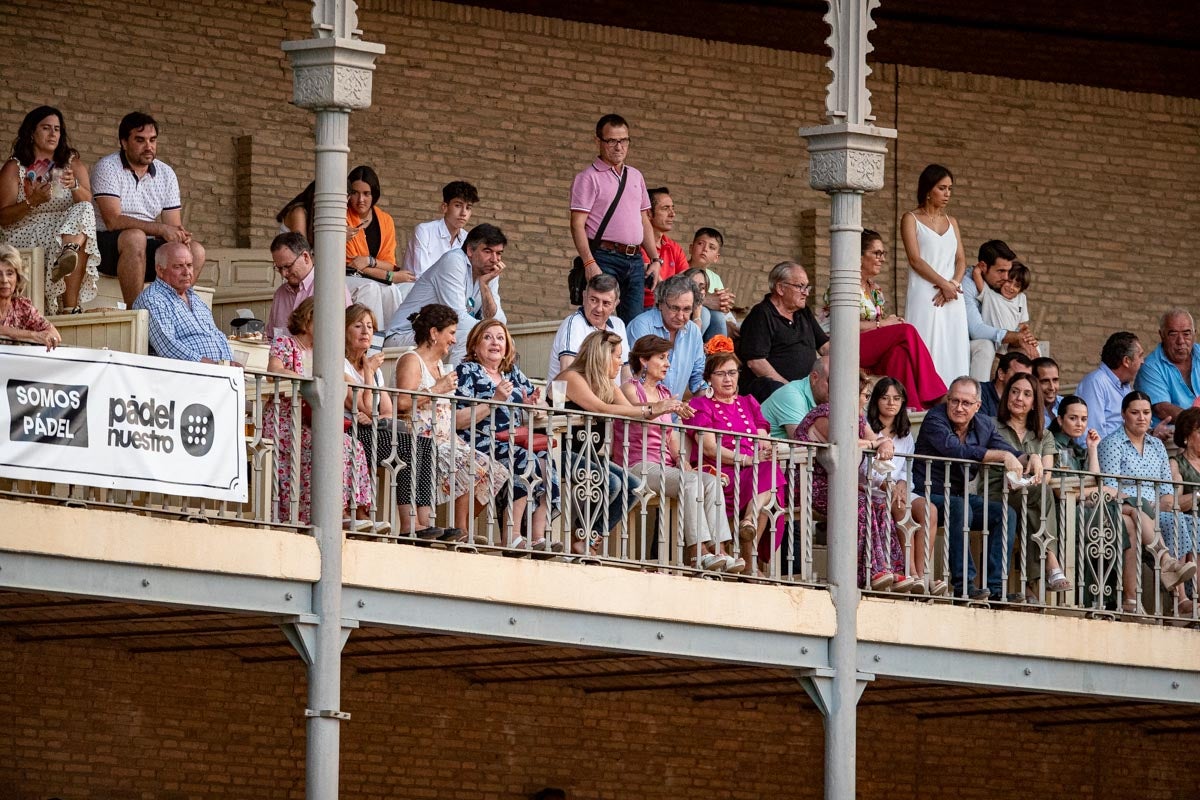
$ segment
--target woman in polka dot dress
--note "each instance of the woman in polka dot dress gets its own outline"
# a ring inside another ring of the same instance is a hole
[[[79,304],[95,298],[100,256],[96,241],[96,225],[88,170],[69,143],[67,129],[62,113],[55,108],[42,106],[28,113],[19,128],[10,159],[0,170],[0,238],[18,248],[42,247],[46,254],[45,311],[50,314],[80,311]]]

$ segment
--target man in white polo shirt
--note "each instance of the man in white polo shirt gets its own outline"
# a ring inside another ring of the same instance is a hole
[[[142,112],[131,112],[122,119],[119,128],[120,150],[99,160],[92,172],[92,185],[96,208],[97,238],[101,256],[100,272],[118,278],[126,305],[131,305],[141,292],[144,284],[155,280],[154,253],[165,242],[178,242],[190,247],[194,267],[194,278],[198,279],[205,261],[205,250],[183,226],[179,185],[172,167],[156,159],[158,128],[155,119]]]
[[[560,324],[552,343],[546,375],[546,381],[552,381],[575,360],[580,346],[587,335],[600,330],[607,330],[619,335],[622,340],[622,369],[617,384],[621,383],[630,378],[628,362],[630,348],[624,323],[614,312],[620,299],[618,282],[615,277],[601,273],[590,279],[583,293],[583,304]]]

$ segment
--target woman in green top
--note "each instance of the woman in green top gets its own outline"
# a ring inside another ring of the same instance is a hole
[[[1046,590],[1055,593],[1069,592],[1073,586],[1061,568],[1055,553],[1057,541],[1057,515],[1053,494],[1048,487],[1035,484],[1024,490],[1010,486],[1008,500],[1010,506],[1024,517],[1020,522],[1020,541],[1024,549],[1028,576],[1042,576],[1040,548],[1034,540],[1035,533],[1044,532]],[[1052,434],[1045,430],[1040,390],[1030,375],[1020,374],[1008,381],[1001,399],[997,416],[997,432],[1010,444],[1023,453],[1041,457],[1045,468],[1052,467],[1057,448]],[[1005,475],[999,471],[993,471],[989,478],[989,492],[994,497],[1001,497]],[[1026,597],[1032,602],[1041,602],[1037,584],[1041,578],[1029,577]]]

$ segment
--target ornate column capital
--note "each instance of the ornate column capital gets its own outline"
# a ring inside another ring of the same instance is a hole
[[[375,58],[385,52],[385,47],[381,44],[352,39],[330,37],[297,41],[284,41],[281,46],[290,58],[294,73],[293,103],[301,108],[351,110],[369,107],[371,103],[372,78]]]
[[[810,184],[812,188],[827,192],[842,191],[872,192],[883,189],[887,142],[897,136],[896,130],[866,125],[840,123],[831,125],[800,129],[799,134],[807,140],[810,157]]]

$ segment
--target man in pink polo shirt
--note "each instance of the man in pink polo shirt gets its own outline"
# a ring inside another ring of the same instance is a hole
[[[596,123],[597,160],[575,176],[570,193],[571,231],[576,250],[583,261],[587,280],[601,273],[615,276],[620,287],[620,303],[616,314],[627,323],[643,311],[644,286],[647,278],[656,278],[662,264],[649,214],[651,206],[644,178],[638,170],[625,164],[630,144],[628,123],[619,115],[607,114]],[[618,203],[601,236],[595,235],[617,192],[623,175],[626,183]],[[651,258],[648,265],[642,260],[642,247]]]
[[[658,282],[688,270],[689,266],[686,256],[682,247],[667,235],[673,228],[675,217],[675,210],[668,188],[664,187],[648,190],[651,204],[650,215],[650,222],[655,235],[658,254],[662,261],[658,274]],[[653,308],[656,303],[653,287],[647,280],[644,295],[644,308]],[[643,248],[642,253],[643,261],[649,266],[650,256]]]
[[[315,274],[312,248],[302,234],[290,231],[276,236],[270,246],[274,269],[284,279],[274,293],[269,314],[267,333],[272,341],[280,330],[286,331],[288,320],[293,310],[304,300],[313,295]],[[350,294],[345,290],[345,303],[347,307],[351,304]]]

